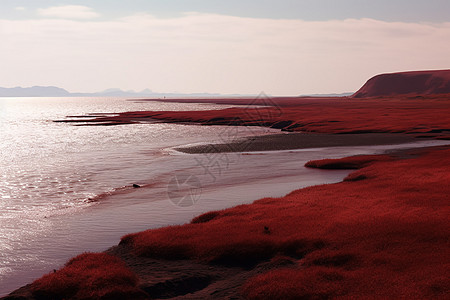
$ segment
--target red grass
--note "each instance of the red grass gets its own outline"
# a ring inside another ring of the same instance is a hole
[[[362,133],[373,132],[414,133],[418,134],[429,133],[440,133],[450,129],[450,95],[428,96],[420,99],[407,97],[368,99],[340,98],[274,98],[273,103],[279,107],[247,108],[247,107],[208,111],[192,111],[126,112],[114,117],[98,118],[94,122],[122,123],[137,122],[143,119],[154,119],[169,122],[193,122],[208,125],[238,125],[271,127],[293,131],[302,131],[324,133]],[[235,101],[245,101],[246,99],[235,99]]]
[[[247,299],[323,299],[327,299],[345,294],[346,290],[341,284],[344,278],[341,272],[321,267],[316,267],[307,269],[301,273],[292,269],[283,269],[272,271],[256,277],[250,282],[244,286],[243,290]]]
[[[119,258],[102,253],[84,253],[72,259],[61,269],[55,272],[46,275],[32,283],[31,289],[33,296],[39,299],[145,299],[145,295],[137,286],[138,280],[135,274],[125,266],[125,265]]]
[[[305,164],[305,166],[310,168],[331,169],[359,169],[367,166],[374,162],[381,161],[386,161],[392,159],[389,155],[360,155],[358,156],[354,156],[338,159],[326,159],[310,161]]]
[[[190,224],[145,231],[124,237],[122,243],[129,244],[138,255],[160,258],[177,259],[183,258],[198,259],[221,264],[249,266],[281,255],[299,259],[300,266],[287,270],[273,270],[250,280],[242,291],[245,297],[256,300],[268,294],[272,299],[307,297],[318,298],[329,296],[383,298],[444,298],[450,291],[450,283],[446,275],[450,266],[450,251],[448,242],[450,235],[449,217],[450,173],[450,150],[437,149],[420,157],[404,160],[377,161],[355,172],[350,176],[369,179],[305,188],[278,199],[268,198],[259,200],[254,203],[216,212],[197,218]],[[265,225],[271,230],[269,234],[264,229]]]

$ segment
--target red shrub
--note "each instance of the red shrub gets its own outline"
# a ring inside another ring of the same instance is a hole
[[[119,258],[102,253],[84,253],[72,259],[61,269],[55,272],[46,275],[32,283],[31,288],[33,296],[39,299],[140,299],[144,299],[145,295],[137,286],[138,280],[135,274],[127,268]]]

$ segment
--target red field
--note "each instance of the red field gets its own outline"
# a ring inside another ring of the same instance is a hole
[[[438,149],[411,159],[374,160],[370,157],[371,164],[351,174],[345,182],[308,188],[296,191],[282,198],[266,198],[251,204],[211,213],[198,217],[190,224],[151,230],[125,236],[120,243],[131,246],[136,255],[174,260],[186,258],[224,265],[236,265],[249,268],[261,262],[280,257],[289,257],[295,260],[295,264],[288,268],[270,270],[249,280],[242,289],[243,296],[250,299],[292,299],[334,297],[395,298],[446,298],[450,290],[448,272],[450,265],[449,237],[450,233],[449,213],[450,177],[450,149]]]
[[[125,112],[113,117],[96,118],[87,122],[102,125],[116,125],[151,120],[160,120],[168,122],[193,123],[198,123],[206,125],[231,125],[264,126],[293,131],[300,131],[324,133],[362,133],[387,132],[431,135],[435,137],[448,137],[450,130],[450,94],[436,96],[396,98],[376,98],[366,99],[344,98],[281,98],[252,100],[248,99],[230,99],[214,100],[216,102],[240,104],[265,104],[269,106],[254,108],[250,106],[209,111],[201,111]],[[203,102],[200,100],[175,100],[177,101],[194,102]],[[86,120],[68,120],[67,122],[86,122]],[[207,102],[212,100],[202,100]]]

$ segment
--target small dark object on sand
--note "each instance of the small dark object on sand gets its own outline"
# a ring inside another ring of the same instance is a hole
[[[141,186],[137,184],[133,184],[133,188],[140,188]]]
[[[264,233],[266,234],[270,234],[270,230],[269,227],[265,226],[264,227]]]

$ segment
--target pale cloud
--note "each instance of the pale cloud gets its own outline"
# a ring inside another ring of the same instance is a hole
[[[306,93],[355,91],[370,77],[378,73],[409,70],[450,68],[450,23],[431,24],[386,22],[369,19],[356,19],[315,22],[292,20],[256,19],[207,14],[188,13],[180,17],[163,19],[144,14],[135,15],[111,21],[84,21],[49,19],[21,21],[0,20],[0,36],[2,43],[0,50],[0,82],[4,85],[58,85],[73,91],[95,91],[110,87],[140,90],[148,87],[155,91],[243,93],[257,93],[261,91],[279,95],[296,95]]]
[[[17,6],[19,7],[15,7],[15,10],[22,11],[26,10],[26,8],[22,6]]]
[[[84,6],[78,5],[64,5],[62,6],[57,6],[46,8],[42,8],[37,10],[38,14],[45,17],[49,17],[67,19],[90,19],[94,18],[99,17],[99,14],[95,12],[92,8]]]

